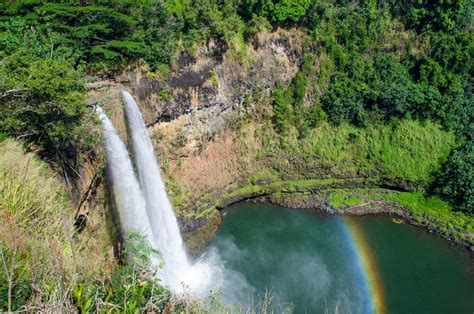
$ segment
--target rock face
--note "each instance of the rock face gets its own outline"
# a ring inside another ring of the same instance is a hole
[[[302,53],[302,36],[295,30],[278,30],[272,33],[260,33],[253,41],[253,46],[247,47],[245,60],[235,60],[225,42],[210,41],[193,55],[183,54],[177,56],[167,75],[149,72],[145,67],[139,65],[120,74],[111,79],[94,82],[89,85],[88,104],[100,103],[123,138],[127,137],[119,92],[124,89],[128,90],[136,97],[149,129],[171,197],[174,201],[182,231],[191,234],[196,238],[196,230],[204,229],[208,239],[220,222],[218,211],[212,209],[215,200],[244,180],[252,163],[253,147],[261,145],[251,138],[246,142],[241,139],[246,137],[237,133],[242,114],[259,109],[257,103],[247,101],[258,93],[260,99],[270,99],[272,90],[278,82],[289,82],[298,70]],[[84,162],[83,171],[90,173],[88,181],[90,185],[97,170],[97,161]],[[83,203],[79,211],[89,214],[92,204]],[[87,188],[81,187],[79,195],[85,195]],[[98,185],[94,189],[101,189],[100,182],[91,184]]]
[[[272,125],[273,109],[271,101],[273,89],[282,82],[288,84],[298,72],[302,61],[303,45],[306,35],[295,29],[284,30],[278,29],[271,33],[264,32],[257,35],[238,55],[222,41],[210,41],[192,54],[184,53],[177,56],[167,71],[154,73],[140,63],[111,78],[89,84],[88,101],[90,105],[100,103],[123,139],[127,141],[127,135],[120,95],[121,90],[128,90],[137,100],[146,122],[179,223],[189,249],[192,253],[199,252],[212,236],[220,223],[219,209],[235,202],[250,199],[255,201],[263,200],[294,208],[316,209],[331,214],[363,214],[386,213],[399,215],[414,223],[405,211],[388,203],[373,204],[335,209],[330,206],[326,195],[320,193],[321,187],[301,190],[302,186],[273,186],[276,181],[288,182],[306,179],[342,179],[345,183],[331,182],[333,188],[374,186],[398,190],[409,190],[414,188],[404,181],[386,180],[370,173],[358,173],[340,171],[318,161],[318,157],[308,158],[284,152],[276,158],[269,156],[267,148],[281,145]],[[113,203],[107,200],[101,144],[98,140],[95,150],[81,157],[81,166],[77,174],[71,174],[71,190],[78,208],[77,217],[81,217],[81,229],[85,215],[89,229],[111,228],[103,222],[109,220],[107,206]],[[316,87],[307,87],[304,103],[311,103],[320,92]],[[255,190],[260,185],[270,189]],[[319,64],[315,60],[313,67],[318,68]],[[432,226],[429,221],[424,226]],[[295,143],[300,143],[296,137]]]
[[[409,212],[391,203],[382,202],[335,209],[329,205],[327,195],[321,193],[322,187],[317,184],[310,189],[297,185],[274,185],[278,180],[284,182],[306,179],[326,180],[336,178],[330,184],[332,188],[374,186],[399,190],[409,190],[413,188],[404,182],[371,177],[371,173],[335,173],[331,167],[320,164],[316,158],[299,158],[288,153],[276,158],[260,155],[270,145],[275,146],[275,134],[271,123],[273,116],[272,91],[280,82],[289,83],[299,70],[302,60],[304,35],[295,29],[285,30],[278,29],[271,33],[259,33],[239,57],[222,41],[211,41],[191,55],[186,53],[177,56],[168,71],[161,73],[150,72],[145,66],[138,64],[109,79],[94,82],[89,85],[88,104],[99,103],[105,110],[121,136],[126,141],[127,135],[120,95],[121,90],[129,90],[137,100],[144,117],[161,166],[162,173],[185,239],[191,253],[199,252],[213,235],[220,222],[220,215],[217,209],[242,200],[263,200],[294,208],[316,209],[331,214],[351,214],[356,215],[382,213],[399,215],[414,224],[420,223],[409,217]],[[78,217],[87,217],[88,229],[110,228],[107,205],[112,204],[107,198],[101,144],[98,140],[95,150],[82,157],[80,170],[71,179],[71,190],[78,208]],[[319,91],[314,89],[308,91],[304,102],[310,102]],[[434,229],[434,224],[426,219],[424,227]],[[268,188],[257,189],[260,185]]]

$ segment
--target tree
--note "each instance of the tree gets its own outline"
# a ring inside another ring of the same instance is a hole
[[[406,68],[392,57],[379,56],[376,61],[375,66],[375,77],[371,81],[370,88],[375,96],[374,103],[375,107],[382,112],[387,120],[395,117],[400,118],[409,117],[414,115],[414,108],[418,108],[424,99],[421,87],[415,84],[412,80]]]
[[[273,22],[278,23],[283,23],[287,22],[292,23],[296,23],[300,22],[305,15],[311,3],[311,0],[281,0],[275,3],[274,2],[271,12],[271,18]]]
[[[328,115],[329,120],[335,124],[339,124],[345,121],[348,121],[360,126],[366,125],[367,119],[367,113],[364,107],[364,102],[362,93],[364,84],[350,79],[346,74],[340,73],[334,76],[332,83],[322,100],[322,105],[324,110]]]
[[[67,146],[77,135],[85,108],[83,91],[84,87],[81,73],[73,69],[70,63],[65,59],[53,60],[44,59],[36,60],[30,60],[26,55],[16,54],[5,59],[0,67],[0,131],[6,132],[12,136],[19,137],[32,141],[39,145],[47,155],[58,153]]]
[[[468,0],[435,0],[409,1],[405,0],[395,2],[392,8],[395,15],[402,17],[405,23],[409,28],[413,28],[419,32],[442,31],[453,31],[461,29],[470,23],[473,7],[472,1]]]
[[[474,214],[474,141],[470,140],[460,147],[454,150],[450,155],[439,174],[435,190],[445,198],[454,204],[458,209],[469,213]]]

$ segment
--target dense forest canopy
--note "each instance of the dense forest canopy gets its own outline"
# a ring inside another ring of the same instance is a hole
[[[280,28],[297,27],[307,33],[309,39],[304,44],[304,57],[298,73],[290,83],[282,82],[273,92],[274,122],[276,128],[283,135],[293,126],[302,138],[323,119],[335,124],[350,123],[362,128],[374,123],[405,119],[431,120],[456,133],[457,145],[432,183],[424,187],[445,197],[462,210],[471,212],[474,206],[474,118],[472,85],[474,42],[472,18],[474,5],[471,0],[417,1],[277,0],[97,0],[87,1],[6,0],[0,6],[0,131],[14,137],[20,137],[37,145],[45,157],[54,160],[65,160],[81,145],[88,146],[88,137],[82,126],[86,110],[84,103],[84,83],[89,75],[109,75],[139,60],[144,60],[151,70],[166,77],[171,60],[178,52],[191,51],[211,38],[224,42],[241,62],[247,62],[241,50],[259,31]],[[310,90],[313,96],[309,105],[303,105]]]

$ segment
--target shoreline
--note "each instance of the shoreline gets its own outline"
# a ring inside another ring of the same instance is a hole
[[[413,192],[407,192],[380,186],[375,180],[347,179],[321,179],[317,180],[280,181],[262,185],[248,185],[235,190],[216,201],[215,206],[208,208],[213,210],[206,223],[193,230],[184,233],[190,255],[196,255],[205,248],[221,224],[221,211],[234,204],[242,202],[265,202],[298,210],[308,210],[330,215],[341,215],[358,216],[383,214],[401,218],[409,224],[423,229],[457,245],[461,245],[471,252],[474,252],[474,227],[474,217],[451,210],[448,204],[438,199]]]
[[[345,206],[340,208],[328,210],[327,208],[314,206],[315,207],[290,207],[284,202],[275,201],[270,199],[265,200],[264,199],[252,202],[267,202],[292,209],[313,211],[325,215],[352,216],[383,215],[387,215],[396,218],[404,219],[403,221],[413,226],[424,229],[427,232],[442,238],[456,245],[462,246],[471,252],[474,252],[474,242],[471,242],[454,238],[440,232],[437,225],[433,222],[431,222],[427,219],[424,221],[417,221],[412,212],[408,209],[398,204],[382,201],[370,201],[378,204],[377,205],[382,207],[379,210],[359,205],[353,206]]]

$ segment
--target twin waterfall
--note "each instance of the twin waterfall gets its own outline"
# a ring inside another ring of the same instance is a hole
[[[115,199],[118,205],[120,220],[124,232],[127,233],[134,231],[146,236],[146,238],[152,246],[156,246],[151,233],[151,227],[147,218],[143,219],[147,214],[145,200],[138,182],[135,176],[132,164],[128,153],[124,143],[120,138],[111,122],[99,106],[95,108],[105,128],[103,135],[105,141],[106,155],[109,173],[112,180]]]
[[[128,123],[140,185],[146,202],[146,210],[154,239],[163,259],[165,270],[162,275],[162,280],[167,283],[172,287],[180,283],[173,280],[180,278],[180,274],[189,268],[189,264],[187,256],[183,246],[183,242],[175,214],[170,201],[167,195],[164,184],[161,178],[160,171],[151,141],[142,116],[134,99],[129,93],[124,91],[122,94],[125,104],[125,111]]]
[[[141,113],[133,97],[127,92],[123,90],[122,95],[125,105],[125,110],[133,151],[133,158],[138,176],[135,173],[131,159],[125,145],[112,124],[100,107],[95,108],[105,128],[104,135],[107,163],[120,220],[124,233],[137,232],[144,236],[151,246],[160,252],[163,264],[163,268],[158,271],[158,278],[172,290],[179,293],[185,289],[189,289],[198,295],[205,293],[211,277],[211,267],[204,262],[191,263],[185,251],[177,220],[163,183],[153,147]],[[155,259],[152,263],[157,266],[159,261]]]

